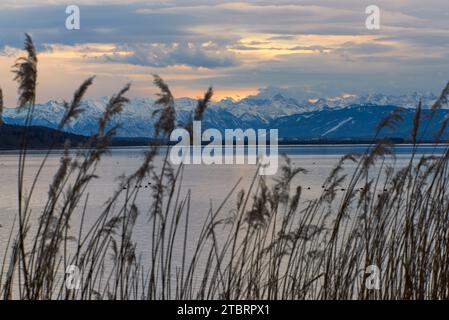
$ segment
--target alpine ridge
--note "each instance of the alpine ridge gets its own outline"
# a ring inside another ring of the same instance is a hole
[[[206,110],[203,122],[203,128],[215,128],[219,130],[238,128],[268,129],[277,127],[280,139],[307,140],[359,139],[369,139],[374,137],[377,125],[384,117],[397,108],[403,108],[404,123],[395,132],[384,130],[383,135],[404,139],[409,139],[414,110],[421,100],[425,114],[430,113],[426,111],[437,97],[430,93],[413,93],[409,95],[393,96],[376,93],[361,95],[345,94],[335,97],[300,99],[272,89],[269,94],[265,92],[236,101],[230,98],[211,103],[210,107]],[[123,113],[113,119],[110,125],[122,124],[117,133],[119,137],[132,138],[154,138],[154,125],[157,119],[152,116],[155,109],[153,98],[134,98],[125,107]],[[86,136],[96,132],[98,120],[109,98],[104,97],[93,100],[82,101],[83,114],[64,129],[68,133]],[[36,105],[33,125],[56,129],[64,113],[63,102],[51,101]],[[179,125],[187,123],[196,105],[196,100],[189,98],[176,99],[176,116]],[[432,140],[438,128],[448,113],[448,109],[441,109],[426,127],[426,131],[421,133],[423,139]],[[13,125],[23,125],[26,115],[18,112],[12,108],[5,108],[3,118],[6,123]],[[422,117],[424,122],[429,117]]]

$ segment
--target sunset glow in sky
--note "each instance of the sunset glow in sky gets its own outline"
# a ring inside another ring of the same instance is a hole
[[[152,74],[158,73],[168,82],[176,96],[199,97],[210,84],[216,89],[215,99],[230,97],[238,99],[258,92],[260,88],[271,86],[292,89],[309,97],[328,96],[346,92],[363,93],[377,91],[390,94],[417,91],[440,91],[449,79],[449,4],[447,0],[412,1],[396,0],[363,1],[357,0],[337,1],[333,0],[313,1],[264,1],[176,0],[169,1],[59,0],[2,0],[0,4],[0,85],[5,93],[7,106],[16,104],[16,86],[12,81],[11,66],[20,54],[25,31],[31,34],[39,50],[39,102],[54,99],[69,99],[76,87],[88,76],[98,75],[88,96],[93,97],[110,95],[128,82],[132,82],[131,96],[145,97],[153,94]],[[381,30],[368,30],[365,26],[365,8],[372,3],[381,8]],[[81,12],[81,30],[70,30],[65,29],[66,5],[79,5]]]

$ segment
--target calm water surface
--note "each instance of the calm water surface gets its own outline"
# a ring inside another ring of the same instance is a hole
[[[256,170],[255,165],[186,165],[184,171],[181,196],[185,196],[190,189],[192,196],[188,250],[193,250],[196,237],[199,233],[210,208],[218,208],[224,198],[241,177],[242,179],[237,189],[247,189],[251,183]],[[293,186],[301,185],[303,189],[303,201],[318,197],[322,191],[321,186],[342,155],[349,153],[364,153],[369,145],[309,145],[307,146],[284,146],[280,147],[279,153],[285,153],[292,160],[292,164],[306,169],[309,173],[299,175],[293,182]],[[97,172],[99,178],[92,181],[88,189],[89,197],[86,214],[86,225],[92,224],[100,212],[105,202],[117,188],[117,179],[120,175],[133,173],[141,164],[145,148],[120,148],[112,150],[110,154],[103,158]],[[17,211],[17,169],[18,153],[13,151],[0,151],[0,266],[4,256],[7,242]],[[37,183],[30,204],[33,215],[40,214],[47,198],[49,186],[55,173],[59,166],[60,152],[55,152],[50,155]],[[28,157],[25,175],[25,185],[28,192],[35,176],[46,152],[31,151]],[[148,216],[142,215],[135,228],[134,238],[143,253],[151,242],[151,235],[149,231]],[[396,147],[396,160],[388,160],[397,167],[405,165],[410,158],[411,145],[401,145]],[[144,214],[148,209],[151,197],[151,188],[142,186],[139,190],[139,194],[136,202]],[[422,145],[417,153],[426,154],[437,154],[443,152],[443,147],[436,147],[432,145]],[[235,205],[236,194],[233,194],[223,210],[225,216]],[[71,228],[77,233],[79,220],[82,208],[78,209]],[[162,161],[162,156],[158,156],[155,161],[157,167]],[[350,163],[345,169],[350,173],[354,168]],[[182,248],[175,248],[175,252],[180,253]]]

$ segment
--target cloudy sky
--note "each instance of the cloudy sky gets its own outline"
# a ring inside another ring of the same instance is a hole
[[[449,79],[449,2],[445,0],[348,0],[264,1],[177,0],[165,1],[135,0],[0,0],[0,85],[5,93],[7,105],[12,106],[16,100],[16,86],[12,81],[11,66],[21,50],[24,32],[31,33],[39,50],[39,101],[69,98],[82,80],[92,75],[97,75],[95,85],[90,92],[91,97],[109,95],[129,81],[133,84],[132,96],[149,96],[155,92],[151,80],[154,73],[160,74],[170,85],[177,96],[199,97],[209,84],[216,88],[216,99],[227,97],[239,98],[257,93],[259,89],[271,86],[289,89],[309,97],[334,95],[347,92],[354,93],[377,92],[402,94],[414,91],[439,91]],[[67,5],[78,5],[81,11],[81,30],[67,30],[65,26]],[[381,30],[368,30],[365,25],[366,16],[365,7],[374,4],[380,8]]]

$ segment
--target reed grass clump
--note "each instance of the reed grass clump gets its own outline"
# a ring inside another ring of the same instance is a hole
[[[27,128],[32,122],[37,76],[37,57],[31,38],[27,35],[25,45],[28,57],[20,58],[15,66],[16,78],[19,84],[19,109],[28,108],[29,115],[23,134],[24,138],[18,164],[18,210],[0,270],[0,293],[4,299],[449,299],[449,184],[448,173],[449,147],[440,155],[419,155],[421,104],[417,107],[412,133],[413,152],[404,167],[394,167],[389,159],[394,158],[394,147],[389,140],[380,140],[362,155],[345,155],[335,166],[324,183],[322,195],[306,202],[302,197],[303,190],[295,181],[308,171],[297,167],[286,157],[278,176],[271,180],[255,174],[247,190],[239,189],[240,179],[217,207],[210,207],[194,243],[187,243],[191,233],[192,192],[183,190],[184,166],[173,167],[168,160],[168,151],[162,155],[162,166],[156,166],[155,159],[164,150],[149,145],[142,163],[133,173],[121,177],[115,190],[105,202],[94,223],[90,225],[85,224],[89,201],[88,186],[97,177],[97,170],[117,130],[110,120],[121,113],[126,102],[127,85],[110,99],[98,123],[98,131],[83,144],[74,149],[67,143],[59,164],[37,217],[31,214],[30,205],[36,183],[48,160],[49,149],[25,194],[24,172],[26,168]],[[160,91],[155,113],[159,117],[156,127],[157,134],[167,135],[177,126],[175,101],[169,87],[158,75],[153,80]],[[82,113],[81,101],[95,78],[89,78],[76,90],[72,102],[65,102],[66,112],[60,124],[61,129]],[[136,243],[134,233],[137,221],[144,218],[151,241],[145,244]],[[385,127],[394,128],[404,121],[399,108],[380,123],[377,134]],[[193,112],[191,120],[201,120],[213,94],[211,87]],[[81,271],[79,288],[68,287],[65,272],[69,266],[76,266]],[[134,188],[150,179],[151,195],[143,205],[136,201],[141,188]],[[380,270],[377,289],[370,288],[366,273],[374,265]],[[437,109],[447,104],[448,86],[432,108]],[[224,208],[235,197],[234,208],[227,213]],[[80,221],[78,231],[72,228],[73,219]],[[348,161],[356,166],[350,173],[346,169]],[[149,258],[143,259],[141,249]]]

